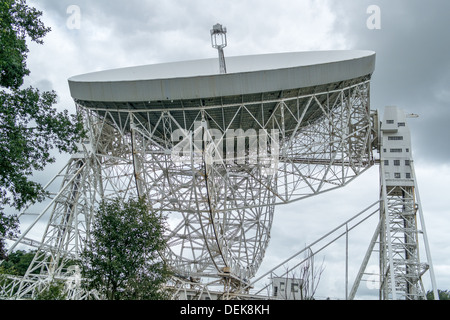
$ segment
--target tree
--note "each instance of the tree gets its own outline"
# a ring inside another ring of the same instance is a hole
[[[24,276],[36,253],[36,251],[31,251],[27,252],[22,250],[18,250],[13,252],[9,255],[7,261],[2,262],[2,266],[4,269],[5,273],[12,275]],[[39,271],[34,271],[37,272]]]
[[[439,300],[450,300],[450,291],[448,290],[442,290],[438,289]],[[430,290],[430,291],[427,292],[426,296],[427,300],[435,300],[434,296],[434,292]]]
[[[284,274],[284,291],[277,295],[279,298],[289,300],[313,300],[321,278],[324,268],[323,266],[324,262],[319,267],[315,266],[315,257],[310,248],[305,254],[305,257],[301,263],[290,269],[286,268],[286,272]]]
[[[27,251],[18,250],[13,252],[1,263],[0,268],[0,288],[10,288],[2,293],[8,297],[14,296],[18,289],[18,286],[14,285],[14,279],[9,277],[12,276],[20,277],[24,276],[35,254],[35,251],[25,252]],[[35,271],[35,273],[39,271]]]
[[[66,300],[66,295],[64,292],[64,283],[59,281],[53,281],[47,288],[37,294],[34,298],[34,300]]]
[[[96,290],[104,295],[109,300],[155,300],[168,298],[162,287],[170,275],[167,265],[159,257],[159,253],[167,246],[163,236],[165,229],[165,219],[149,206],[144,199],[135,200],[131,199],[126,202],[117,199],[108,202],[104,201],[99,207],[90,233],[91,239],[81,256],[80,264],[82,276],[86,281],[85,286],[87,290]]]
[[[69,115],[67,109],[59,113],[53,106],[56,102],[57,96],[55,92],[41,92],[33,87],[21,88],[24,82],[24,77],[30,74],[26,61],[29,50],[27,46],[27,38],[39,44],[43,43],[43,37],[50,31],[40,19],[42,12],[28,6],[25,0],[1,0],[0,5],[0,235],[2,239],[9,234],[17,234],[17,221],[3,213],[5,204],[19,211],[28,203],[33,203],[44,200],[46,194],[40,184],[30,179],[34,170],[42,170],[49,164],[55,162],[55,157],[51,155],[51,150],[56,149],[60,152],[70,152],[75,151],[76,147],[75,143],[79,141],[84,133],[82,124],[80,119],[74,115]],[[3,239],[0,243],[0,253],[4,252],[5,245]]]
[[[15,216],[4,216],[0,210],[0,261],[6,259],[6,249],[5,251],[6,245],[5,238],[12,237],[16,235],[19,231],[17,219]]]

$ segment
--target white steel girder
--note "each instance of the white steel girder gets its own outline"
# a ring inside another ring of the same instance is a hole
[[[192,279],[223,278],[228,291],[245,286],[256,273],[263,259],[269,240],[275,205],[288,203],[344,186],[374,164],[372,151],[377,137],[369,104],[370,81],[365,80],[358,83],[312,94],[301,94],[285,98],[283,96],[233,104],[205,106],[201,100],[196,108],[166,109],[137,109],[131,106],[125,109],[101,105],[97,106],[77,104],[83,116],[90,136],[83,153],[71,159],[60,191],[53,200],[54,206],[36,257],[29,270],[17,295],[23,296],[33,291],[33,286],[24,284],[36,277],[32,272],[40,268],[40,277],[46,279],[65,276],[65,262],[76,257],[89,239],[89,226],[99,200],[114,197],[126,198],[145,195],[155,208],[167,215],[170,230],[167,235],[168,249],[162,255],[180,279]],[[232,138],[232,149],[226,149],[231,140],[226,135],[232,131],[247,134],[240,146],[237,137]],[[252,141],[253,132],[260,135]],[[16,243],[26,240],[24,234]]]

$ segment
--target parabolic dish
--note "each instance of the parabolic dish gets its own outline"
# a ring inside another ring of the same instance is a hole
[[[112,193],[129,192],[129,186],[136,185],[137,193],[142,192],[165,212],[169,212],[172,224],[169,238],[170,258],[181,275],[192,276],[216,275],[223,272],[240,281],[252,278],[258,269],[269,241],[275,203],[284,203],[320,192],[329,186],[334,189],[371,162],[365,160],[367,138],[370,133],[369,108],[370,79],[375,67],[375,53],[371,51],[319,51],[226,57],[227,74],[220,74],[218,58],[140,66],[97,72],[69,78],[71,94],[82,112],[86,112],[97,152],[105,172],[104,184],[111,187]],[[187,161],[173,161],[174,148],[187,141],[189,143],[185,157]],[[281,155],[271,147],[279,144],[263,137],[268,130],[280,132]],[[266,174],[266,157],[269,153],[275,161],[273,174]],[[221,154],[228,159],[207,165],[206,156]],[[258,142],[258,156],[254,148],[255,132],[262,133]],[[234,144],[238,134],[244,137],[242,144]],[[185,138],[180,142],[180,133],[181,128]],[[205,140],[206,132],[210,135],[211,140]],[[237,133],[228,139],[229,132]],[[243,158],[246,163],[237,163]]]
[[[375,66],[375,52],[360,50],[344,50],[340,51],[318,51],[283,53],[230,57],[226,57],[227,74],[220,74],[218,59],[209,59],[175,62],[123,68],[97,72],[76,76],[69,79],[69,85],[72,97],[77,101],[92,102],[133,102],[137,103],[141,102],[186,100],[238,96],[303,88],[312,88],[367,76],[373,73]]]

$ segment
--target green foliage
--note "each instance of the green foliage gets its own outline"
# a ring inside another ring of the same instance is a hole
[[[6,249],[5,251],[6,244],[4,239],[13,236],[17,235],[19,231],[18,229],[18,225],[17,218],[14,216],[5,216],[0,210],[0,260],[2,260],[6,258]]]
[[[439,300],[450,300],[450,291],[448,290],[442,290],[438,289]],[[435,300],[433,291],[428,291],[426,295],[427,300]]]
[[[153,210],[143,199],[137,200],[130,199],[127,203],[118,199],[108,202],[103,202],[99,207],[95,221],[91,229],[91,242],[86,250],[82,254],[81,263],[82,277],[90,280],[85,284],[89,290],[94,289],[106,296],[108,300],[155,300],[168,298],[161,286],[167,281],[170,274],[166,265],[159,257],[158,253],[164,250],[166,243],[163,237],[165,229],[165,220]]]
[[[52,163],[56,160],[51,154],[51,149],[56,149],[60,152],[72,152],[75,148],[75,143],[81,139],[84,133],[80,118],[69,115],[67,111],[59,112],[51,106],[56,103],[56,92],[41,92],[33,87],[22,89],[24,77],[30,74],[26,62],[29,50],[27,46],[27,38],[42,45],[44,36],[50,31],[40,19],[42,12],[28,6],[25,0],[0,0],[0,7],[0,240],[0,259],[4,258],[5,248],[4,237],[18,234],[17,222],[3,213],[4,205],[20,210],[28,203],[33,203],[43,200],[46,195],[41,185],[30,179],[34,170],[43,170],[46,165]]]
[[[43,42],[42,38],[50,31],[50,28],[46,28],[40,19],[42,13],[34,8],[28,7],[25,0],[2,0],[0,3],[0,86],[13,89],[18,89],[23,83],[24,76],[29,75],[30,71],[27,68],[26,62],[27,54],[29,51],[26,42],[26,36],[30,37],[32,41],[42,44]]]
[[[64,292],[64,283],[62,282],[53,281],[47,288],[39,292],[34,298],[34,300],[65,300],[66,296]]]
[[[56,148],[61,152],[72,152],[83,130],[82,125],[74,116],[70,117],[67,112],[57,112],[52,106],[56,101],[56,94],[52,92],[45,92],[41,94],[37,89],[30,88],[23,90],[17,90],[12,93],[0,92],[0,193],[3,204],[7,204],[19,210],[28,202],[41,201],[46,196],[41,185],[29,179],[34,170],[43,170],[47,164],[55,162],[55,158],[50,154],[50,150]]]
[[[20,276],[24,276],[35,255],[36,251],[25,252],[27,251],[18,250],[11,253],[8,257],[2,264],[3,269],[4,273],[12,275]]]
[[[9,285],[13,283],[13,280],[9,279],[8,276],[14,276],[19,277],[24,276],[30,264],[33,259],[36,252],[34,251],[27,252],[25,251],[19,250],[12,253],[4,260],[0,266],[0,286],[8,287]],[[18,286],[13,287],[13,293],[17,292]]]

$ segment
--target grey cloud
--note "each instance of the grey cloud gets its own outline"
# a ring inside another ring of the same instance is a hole
[[[38,5],[41,9],[57,21],[58,26],[64,28],[68,17],[66,10],[71,5],[77,5],[81,11],[81,18],[80,45],[87,50],[96,45],[91,40],[96,27],[110,30],[111,36],[102,43],[105,49],[114,47],[118,55],[139,55],[139,52],[145,52],[146,62],[155,62],[212,57],[214,53],[209,45],[209,29],[216,23],[222,23],[227,27],[230,41],[226,54],[233,55],[284,51],[307,50],[312,47],[332,46],[337,37],[328,37],[330,30],[326,29],[330,22],[323,19],[331,19],[332,14],[326,6],[326,2],[300,1],[266,1],[262,3],[256,0],[242,1],[209,1],[205,0],[193,1],[168,0],[162,1],[147,0],[114,1],[98,0],[94,1],[82,0],[41,0]],[[323,41],[326,36],[329,41]]]
[[[372,85],[372,106],[381,110],[387,105],[396,105],[411,113],[420,114],[420,119],[411,121],[413,141],[419,159],[434,162],[448,161],[450,157],[450,148],[445,141],[450,135],[450,127],[448,123],[450,116],[450,97],[448,93],[450,74],[450,44],[447,33],[450,28],[448,17],[450,10],[450,2],[444,0],[424,1],[420,0],[376,1],[358,1],[344,0],[332,3],[338,16],[335,31],[344,34],[351,44],[351,48],[371,49],[377,52],[377,66]],[[381,10],[381,30],[369,30],[365,24],[370,15],[365,11],[370,5],[377,5]]]

